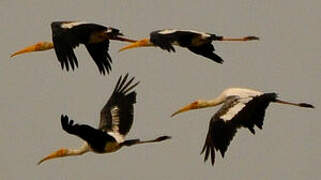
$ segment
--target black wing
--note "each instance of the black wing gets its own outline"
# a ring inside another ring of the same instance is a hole
[[[101,117],[99,127],[103,132],[113,133],[117,135],[125,136],[129,131],[132,125],[133,121],[133,114],[134,108],[133,106],[136,102],[136,92],[134,91],[128,92],[131,90],[140,82],[138,82],[132,85],[131,84],[135,78],[132,78],[127,82],[128,74],[123,77],[125,78],[120,77],[111,96],[101,111]]]
[[[68,116],[61,115],[61,123],[63,130],[70,134],[75,135],[86,141],[95,151],[102,152],[104,149],[106,141],[107,142],[111,142],[115,141],[115,139],[104,132],[87,125],[82,125],[76,124],[75,125],[73,120],[69,120]]]
[[[208,58],[218,63],[223,63],[224,60],[219,56],[214,53],[215,50],[213,45],[209,42],[199,46],[191,46],[187,47],[188,49],[194,53]]]
[[[79,45],[80,41],[72,32],[68,29],[61,28],[61,26],[62,22],[54,22],[51,24],[52,32],[52,37],[56,54],[57,57],[61,65],[61,66],[63,70],[65,66],[67,71],[69,71],[69,63],[74,71],[75,66],[78,67],[78,62],[73,50],[73,48],[74,48]]]
[[[202,153],[205,152],[204,162],[208,159],[210,152],[211,154],[211,161],[213,166],[215,160],[215,151],[220,151],[223,158],[228,148],[229,145],[236,133],[238,128],[243,127],[248,128],[254,135],[254,125],[261,129],[262,129],[265,112],[266,108],[268,107],[269,103],[275,101],[277,95],[274,93],[266,93],[259,96],[253,97],[246,103],[242,105],[239,97],[235,96],[229,98],[222,107],[212,118],[210,122],[209,129],[205,143],[202,150]],[[224,117],[234,106],[234,113],[236,109],[240,110],[231,118],[231,119]]]
[[[106,40],[106,41],[98,43],[93,44],[85,44],[85,45],[87,49],[97,66],[101,74],[105,75],[105,72],[109,73],[111,70],[111,66],[112,60],[109,54],[108,53],[109,44],[109,40]]]
[[[79,45],[80,43],[85,44],[86,47],[99,69],[100,73],[105,74],[105,71],[109,72],[111,69],[111,58],[108,53],[109,41],[107,40],[98,43],[94,42],[90,42],[90,39],[93,34],[107,31],[107,27],[100,25],[91,23],[71,22],[64,22],[58,21],[60,22],[53,22],[51,25],[53,36],[53,41],[56,54],[63,70],[66,65],[66,70],[69,71],[69,63],[73,71],[75,66],[78,67],[78,61],[74,53],[73,49]]]
[[[211,153],[211,161],[212,165],[214,165],[215,159],[215,151],[220,150],[223,157],[226,150],[230,142],[233,138],[237,130],[237,126],[233,123],[230,122],[232,121],[227,121],[227,122],[220,118],[221,115],[226,114],[229,109],[237,104],[238,102],[239,97],[237,96],[232,96],[227,99],[224,104],[212,118],[211,118],[208,131],[206,140],[201,153],[205,152],[204,161],[206,161]]]
[[[166,50],[169,52],[171,52],[171,51],[175,52],[175,47],[171,44],[174,43],[177,37],[176,37],[175,33],[161,34],[160,32],[164,31],[165,30],[160,30],[158,31],[154,31],[150,33],[150,41],[155,45],[159,46],[161,49]]]

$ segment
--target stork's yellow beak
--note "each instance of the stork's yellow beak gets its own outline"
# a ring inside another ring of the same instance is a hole
[[[130,45],[124,47],[119,50],[119,52],[129,49],[134,48],[140,47],[144,47],[153,46],[153,45],[150,41],[149,39],[142,39],[144,40],[140,40],[130,44]]]
[[[171,115],[171,117],[172,117],[180,113],[188,111],[194,109],[198,109],[199,107],[199,103],[200,102],[196,101],[183,107]]]
[[[35,44],[27,47],[18,51],[14,53],[9,57],[12,57],[20,54],[27,53],[37,51],[42,51],[50,49],[52,49],[54,46],[52,42],[39,42]]]
[[[66,149],[61,149],[57,151],[50,154],[46,157],[40,160],[37,164],[39,165],[43,162],[50,159],[62,157],[67,155],[68,154],[68,150]]]

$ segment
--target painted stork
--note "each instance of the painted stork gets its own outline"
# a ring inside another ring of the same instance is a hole
[[[160,30],[154,31],[150,33],[150,39],[143,39],[139,41],[133,43],[120,49],[119,51],[123,51],[127,49],[139,47],[157,46],[164,50],[175,52],[174,45],[180,46],[188,49],[194,53],[203,56],[212,60],[218,63],[223,63],[223,59],[219,56],[214,53],[215,50],[213,44],[212,46],[212,41],[240,41],[259,40],[259,38],[254,36],[249,36],[242,38],[227,38],[222,36],[218,36],[215,34],[201,32],[190,30],[179,30],[168,29],[164,30]]]
[[[128,75],[127,73],[124,78],[120,77],[111,96],[101,111],[100,116],[100,121],[98,129],[92,127],[87,125],[74,124],[74,121],[69,119],[67,115],[61,115],[61,123],[63,130],[70,134],[78,136],[86,142],[83,145],[80,149],[67,149],[63,148],[57,151],[52,153],[38,162],[38,164],[50,159],[68,156],[81,155],[89,151],[92,151],[96,153],[105,153],[114,152],[125,146],[133,146],[131,145],[150,143],[158,142],[171,138],[168,136],[161,136],[153,140],[142,141],[139,139],[124,140],[131,127],[133,122],[134,105],[136,102],[136,91],[131,91],[138,83],[131,85],[133,78],[126,82]]]
[[[102,25],[91,23],[84,22],[66,21],[51,22],[52,38],[53,42],[39,42],[31,46],[29,46],[12,54],[11,57],[15,56],[19,54],[31,52],[36,51],[42,51],[54,48],[57,57],[63,70],[65,66],[67,71],[69,71],[69,64],[73,71],[78,66],[78,62],[77,58],[74,53],[73,49],[77,47],[80,44],[84,44],[92,58],[96,64],[101,74],[105,75],[105,72],[110,73],[112,60],[108,52],[109,44],[109,40],[114,40],[131,42],[135,42],[134,40],[123,38],[123,34],[117,29],[110,27],[106,27]]]
[[[255,134],[254,126],[256,126],[260,129],[262,129],[265,112],[266,109],[271,102],[309,108],[314,108],[313,105],[305,103],[293,103],[279,100],[276,93],[266,93],[250,89],[236,88],[230,88],[225,90],[216,98],[208,101],[202,100],[198,100],[178,110],[172,116],[176,115],[176,114],[190,110],[215,106],[224,103],[220,109],[215,113],[211,119],[206,139],[201,154],[205,152],[204,161],[205,162],[211,153],[211,162],[214,166],[215,158],[215,151],[220,151],[223,159],[229,145],[237,131],[237,129],[243,127],[248,128],[251,133]]]

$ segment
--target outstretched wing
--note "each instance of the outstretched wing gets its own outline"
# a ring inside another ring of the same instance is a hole
[[[223,63],[223,59],[219,56],[214,53],[215,50],[213,45],[209,42],[210,43],[206,43],[199,46],[191,46],[187,47],[188,49],[194,53],[208,58],[218,63]]]
[[[248,128],[251,133],[255,134],[254,126],[256,126],[260,129],[262,129],[265,112],[266,108],[268,107],[269,103],[275,101],[277,95],[274,93],[266,93],[253,97],[241,98],[237,96],[232,96],[228,98],[222,107],[212,118],[210,122],[209,129],[205,143],[203,147],[202,153],[205,152],[204,162],[208,159],[210,152],[211,154],[211,161],[213,166],[215,159],[215,151],[220,151],[223,158],[228,148],[229,145],[236,133],[238,128],[243,127]]]
[[[87,49],[97,66],[101,74],[105,75],[107,73],[108,74],[111,70],[112,59],[108,52],[109,48],[109,41],[107,38],[105,41],[94,43],[85,43],[85,45]],[[102,33],[103,36],[107,36],[109,38],[113,38],[124,35],[119,30],[115,28],[109,27],[108,28],[100,26],[101,25],[92,24],[92,26],[96,25],[96,28],[100,30],[95,32],[100,33]]]
[[[87,49],[97,66],[101,74],[105,75],[106,71],[108,74],[111,70],[111,66],[112,60],[109,54],[108,53],[109,44],[109,40],[108,40],[98,43],[85,44],[85,45]]]
[[[103,151],[105,144],[106,140],[111,142],[115,140],[112,137],[108,135],[104,132],[87,125],[74,124],[74,121],[69,119],[67,115],[61,115],[61,123],[63,130],[70,134],[75,135],[79,137],[88,143],[93,148],[98,151]]]
[[[132,125],[133,121],[133,116],[134,108],[133,106],[136,102],[136,91],[131,91],[139,82],[132,84],[134,77],[127,81],[128,75],[127,73],[124,78],[120,77],[111,96],[101,111],[101,117],[99,127],[101,130],[115,137],[118,142],[123,141],[125,136],[129,131]]]
[[[161,49],[166,50],[169,52],[173,51],[174,53],[175,51],[175,47],[171,44],[174,43],[176,39],[176,35],[175,34],[176,30],[160,30],[158,31],[154,31],[150,33],[150,41],[155,45],[159,46]]]
[[[210,122],[206,140],[201,153],[205,152],[204,160],[205,162],[208,158],[210,154],[211,156],[211,161],[212,165],[214,165],[215,159],[215,151],[220,150],[223,157],[224,157],[225,150],[226,152],[228,146],[233,138],[237,130],[237,125],[232,123],[231,121],[224,121],[221,117],[238,104],[239,97],[237,96],[232,96],[228,98],[227,98],[224,104],[218,111],[211,119]]]
[[[78,61],[74,53],[73,48],[74,48],[79,45],[80,41],[75,35],[71,33],[68,27],[63,27],[63,22],[54,22],[51,24],[52,32],[52,37],[56,54],[57,57],[61,65],[61,66],[63,70],[65,66],[67,71],[69,71],[69,63],[71,67],[74,71],[75,66],[78,67]]]
[[[95,34],[103,33],[107,31],[107,27],[100,25],[91,23],[79,22],[68,22],[58,21],[51,24],[52,31],[52,35],[55,51],[58,59],[61,64],[62,69],[66,68],[67,71],[69,71],[69,64],[73,71],[75,67],[78,67],[78,61],[74,53],[73,49],[81,43],[85,44],[91,56],[95,62],[99,69],[100,73],[105,74],[105,71],[109,72],[111,68],[110,65],[111,59],[108,53],[109,42],[108,40],[101,42],[90,42],[91,37]]]

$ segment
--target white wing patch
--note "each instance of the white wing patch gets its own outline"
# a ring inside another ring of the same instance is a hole
[[[226,97],[231,96],[239,96],[240,98],[244,98],[258,96],[263,94],[263,92],[258,91],[250,89],[240,88],[229,88],[225,90],[224,90],[222,94]]]
[[[191,30],[184,30],[182,31],[190,32],[194,33],[199,34],[201,35],[203,39],[209,38],[210,36],[210,34],[202,32]]]
[[[118,132],[117,132],[110,131],[106,133],[108,134],[114,138],[115,138],[118,143],[121,143],[125,141],[125,137]]]
[[[61,24],[61,28],[71,29],[72,28],[75,26],[77,26],[83,24],[87,24],[87,22],[81,21],[79,22],[73,22],[65,23]]]
[[[119,132],[119,121],[120,123],[119,114],[119,108],[116,106],[111,109],[112,121],[112,130],[115,131]]]
[[[238,100],[237,104],[236,104],[230,108],[228,110],[225,114],[220,117],[222,119],[225,121],[229,121],[230,120],[246,106],[246,102],[247,103],[253,99],[253,97],[245,97],[247,98],[242,98],[238,99]]]
[[[108,132],[107,133],[115,138],[118,143],[119,141],[119,143],[124,141],[124,136],[119,133],[119,125],[120,121],[119,114],[119,108],[116,106],[115,106],[111,109],[112,121],[112,131]]]
[[[175,32],[178,30],[169,29],[164,30],[157,32],[160,34],[170,34]]]
[[[210,34],[202,32],[191,30],[179,30],[180,31],[185,32],[189,32],[199,34],[203,37],[202,38],[206,39],[206,38],[210,37]],[[162,34],[169,34],[177,32],[178,30],[170,29],[168,29],[160,31],[157,33]]]

